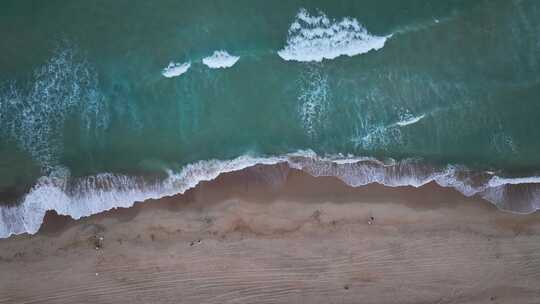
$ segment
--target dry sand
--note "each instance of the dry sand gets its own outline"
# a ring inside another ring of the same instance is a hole
[[[502,212],[482,200],[466,198],[454,191],[430,185],[420,188],[387,188],[375,185],[356,189],[348,187],[335,178],[314,178],[282,166],[268,168],[258,167],[223,176],[212,182],[204,183],[184,195],[138,204],[133,208],[110,211],[77,221],[50,213],[40,232],[34,236],[22,235],[0,241],[0,303],[331,303],[540,303],[540,214],[515,215]]]

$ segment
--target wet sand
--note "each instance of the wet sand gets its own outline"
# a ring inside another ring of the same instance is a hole
[[[32,236],[23,235],[0,240],[0,303],[540,303],[540,214],[516,215],[502,212],[483,200],[464,197],[455,191],[430,184],[421,188],[389,188],[377,185],[352,189],[333,177],[315,178],[284,166],[259,166],[236,173],[226,174],[211,182],[206,182],[182,195],[138,204],[132,208],[113,210],[77,221],[49,212],[40,233]]]

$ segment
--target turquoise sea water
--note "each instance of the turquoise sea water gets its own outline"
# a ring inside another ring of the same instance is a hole
[[[202,180],[211,179],[221,172],[240,169],[254,164],[284,162],[315,175],[333,175],[356,187],[375,181],[391,186],[420,185],[432,181],[470,195],[479,195],[506,210],[529,213],[540,207],[540,130],[540,1],[430,1],[426,0],[328,1],[185,1],[177,0],[53,1],[5,0],[0,3],[0,202],[0,236],[37,230],[46,209],[53,209],[76,218],[118,206],[129,206],[134,201],[180,193]]]

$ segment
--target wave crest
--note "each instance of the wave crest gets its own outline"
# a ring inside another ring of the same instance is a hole
[[[223,50],[219,50],[221,51],[216,51],[210,56],[206,57],[202,59],[203,64],[204,64],[210,68],[216,69],[217,68],[228,68],[233,66],[240,58],[239,56],[234,56],[230,54],[227,51]]]
[[[288,31],[287,45],[282,50],[278,51],[278,55],[285,60],[306,61],[315,61],[319,62],[325,59],[332,59],[344,55],[351,56],[366,53],[372,50],[378,50],[384,47],[386,40],[391,36],[378,36],[372,35],[354,18],[346,17],[339,21],[329,19],[324,13],[320,12],[316,15],[311,15],[307,10],[302,8],[297,14],[295,20],[291,25]]]
[[[165,67],[162,71],[162,75],[167,78],[170,78],[179,76],[187,72],[191,66],[191,62],[180,63],[170,62],[167,67]]]

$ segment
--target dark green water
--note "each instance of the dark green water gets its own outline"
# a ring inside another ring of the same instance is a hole
[[[0,9],[0,200],[13,206],[0,209],[0,235],[35,230],[46,208],[77,217],[142,199],[181,192],[195,182],[213,177],[216,173],[265,162],[286,161],[315,175],[336,175],[354,186],[377,181],[390,186],[417,185],[430,181],[455,188],[467,195],[478,194],[505,209],[527,213],[540,208],[540,192],[537,187],[540,164],[540,1],[427,1],[378,0],[374,1],[147,1],[137,0],[55,1],[3,0]],[[227,68],[209,68],[202,60],[220,49],[240,58]],[[169,62],[192,64],[187,71],[175,77],[164,77]],[[364,156],[385,160],[385,164],[366,162],[335,163],[328,160]],[[229,160],[245,155],[250,157],[230,162],[190,164],[210,159]],[[302,150],[301,166],[286,155]]]

